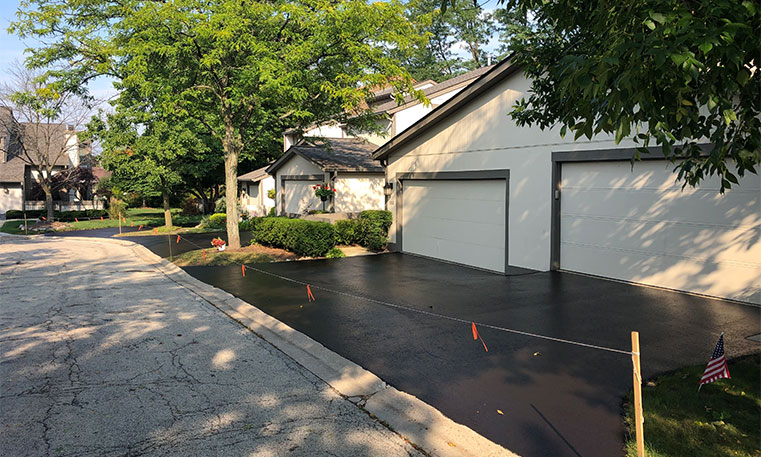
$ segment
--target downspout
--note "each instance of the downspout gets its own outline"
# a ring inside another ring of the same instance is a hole
[[[330,183],[331,188],[335,189],[335,185],[337,178],[338,174],[337,171],[333,171],[335,172],[331,172]],[[335,202],[336,198],[335,193],[333,197],[331,200],[331,206],[330,211],[335,214]]]

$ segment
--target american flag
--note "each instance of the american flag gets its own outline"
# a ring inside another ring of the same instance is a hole
[[[701,385],[715,381],[721,378],[731,378],[729,373],[726,359],[724,351],[723,332],[720,337],[699,383]]]

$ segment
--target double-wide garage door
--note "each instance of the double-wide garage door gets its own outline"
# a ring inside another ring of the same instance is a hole
[[[561,168],[560,243],[560,269],[761,304],[761,182],[761,178],[751,174],[741,181],[740,185],[720,196],[717,182],[709,180],[698,188],[681,188],[681,183],[676,183],[671,164],[663,161],[636,162],[633,173],[629,162],[593,162],[563,163]]]
[[[403,180],[402,237],[402,251],[499,272],[504,272],[506,263],[506,239],[507,179],[448,180]]]

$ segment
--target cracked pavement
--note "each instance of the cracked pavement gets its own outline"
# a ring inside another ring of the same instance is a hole
[[[126,246],[79,239],[0,237],[0,450],[7,456],[206,456],[213,455],[236,456],[418,456],[423,454],[277,349],[147,263]]]

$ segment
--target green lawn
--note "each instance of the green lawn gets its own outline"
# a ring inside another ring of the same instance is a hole
[[[18,229],[19,225],[23,225],[23,221],[6,221],[0,228],[0,232],[8,233],[13,234],[19,234],[23,235],[26,232],[22,229]]]
[[[195,226],[201,221],[202,215],[188,216],[180,215],[180,209],[172,209],[174,227],[170,230],[164,226],[164,220],[163,209],[157,208],[133,208],[127,210],[126,223],[122,222],[122,226],[128,227],[133,224],[136,228],[143,224],[144,229],[157,227],[161,233],[173,233],[180,226]],[[67,226],[61,230],[65,231],[94,229],[114,227],[119,227],[119,220],[104,218],[104,220],[97,219],[74,222],[67,223]],[[18,230],[18,222],[4,224],[0,231],[17,234],[24,234],[23,230]]]
[[[705,385],[697,393],[697,383],[705,368],[705,364],[685,368],[653,379],[655,386],[643,386],[644,432],[647,457],[715,457],[724,456],[761,457],[761,355],[757,354],[728,362],[731,379],[724,379]],[[634,440],[631,394],[625,406],[627,426],[632,439],[627,441],[627,456],[636,457],[636,446]]]
[[[202,250],[194,250],[175,256],[172,260],[176,265],[181,266],[206,265],[211,266],[219,266],[239,264],[249,264],[275,262],[277,259],[267,254],[255,252],[235,251],[226,251],[220,252],[211,247],[206,250],[206,260],[204,261]]]

